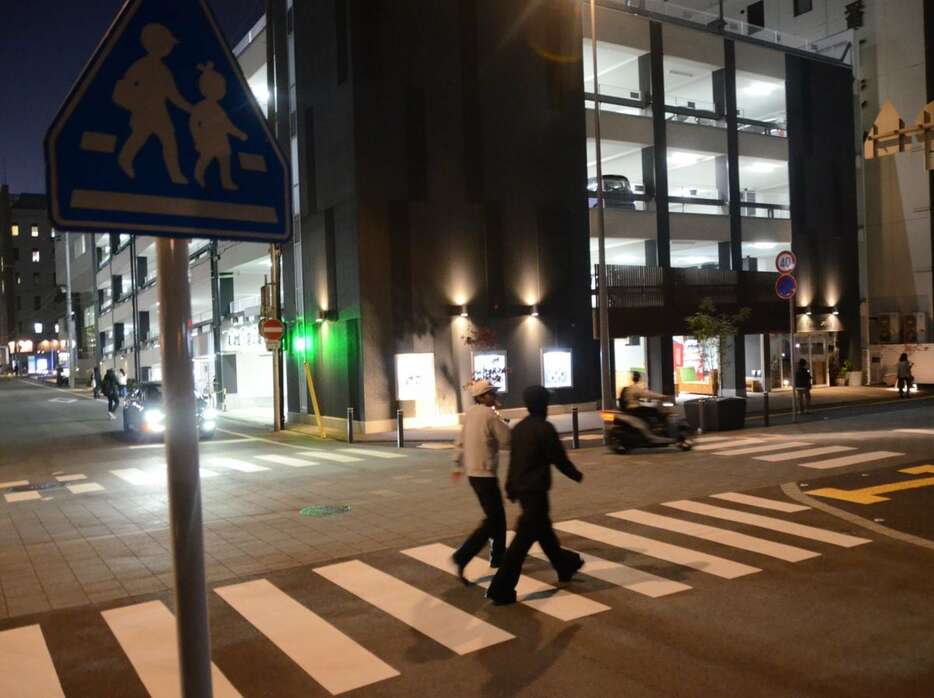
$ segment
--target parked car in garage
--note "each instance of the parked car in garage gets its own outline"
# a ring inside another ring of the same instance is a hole
[[[635,209],[635,203],[634,192],[627,176],[614,174],[604,174],[602,178],[605,204],[609,208],[618,208]],[[587,190],[591,192],[597,192],[597,177],[592,177],[588,182]],[[590,208],[595,208],[598,203],[596,196],[588,197],[588,204]]]

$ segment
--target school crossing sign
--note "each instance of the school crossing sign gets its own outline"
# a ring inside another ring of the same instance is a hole
[[[282,242],[290,237],[289,178],[286,162],[205,0],[128,0],[77,82],[47,134],[45,146],[51,219],[59,229]]]

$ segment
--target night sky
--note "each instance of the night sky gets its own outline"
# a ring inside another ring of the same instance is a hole
[[[0,183],[7,182],[12,192],[45,192],[43,146],[45,132],[94,49],[122,5],[122,0],[11,0],[2,2],[0,16]],[[264,0],[211,0],[211,4],[231,45],[236,44],[263,13]]]

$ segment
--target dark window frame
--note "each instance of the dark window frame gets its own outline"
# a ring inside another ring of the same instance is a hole
[[[813,9],[813,0],[793,0],[793,16],[796,17],[800,16],[809,12]]]

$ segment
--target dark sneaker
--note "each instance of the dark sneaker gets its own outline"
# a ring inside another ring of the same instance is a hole
[[[468,586],[472,583],[464,576],[464,570],[467,564],[462,564],[456,557],[455,555],[452,555],[451,559],[456,567],[456,573],[458,578],[464,586]]]
[[[485,593],[485,597],[495,605],[499,606],[504,605],[509,605],[515,603],[517,599],[515,591],[511,590],[508,594],[502,593],[494,595],[489,590]]]
[[[584,561],[579,555],[575,555],[575,559],[566,571],[562,572],[558,577],[560,582],[565,583],[570,582],[574,576],[576,572],[580,570],[584,565]]]
[[[497,556],[491,556],[489,564],[490,568],[498,569],[501,565],[503,561],[504,555]]]

